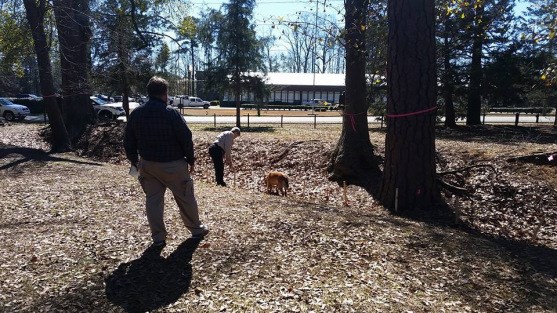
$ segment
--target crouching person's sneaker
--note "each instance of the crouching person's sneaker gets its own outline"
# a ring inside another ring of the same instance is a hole
[[[209,232],[209,230],[207,226],[203,225],[202,224],[199,228],[192,231],[192,238],[196,238],[203,239]]]

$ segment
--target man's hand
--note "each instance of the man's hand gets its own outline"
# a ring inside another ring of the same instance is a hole
[[[192,163],[189,167],[189,174],[192,175],[194,173],[195,169],[194,163],[193,165]]]

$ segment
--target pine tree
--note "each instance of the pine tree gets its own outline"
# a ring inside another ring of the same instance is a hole
[[[265,68],[261,51],[261,42],[256,38],[255,25],[251,23],[255,1],[253,0],[230,0],[232,1],[224,6],[226,12],[219,28],[216,42],[218,54],[216,66],[212,70],[213,77],[212,82],[221,81],[229,86],[233,92],[236,105],[236,126],[240,127],[240,113],[241,95],[243,91],[258,91],[263,84],[260,84],[261,80],[251,76],[248,72],[260,71],[264,71]]]

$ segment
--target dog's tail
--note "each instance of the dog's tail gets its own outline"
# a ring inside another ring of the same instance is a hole
[[[287,176],[284,176],[286,190],[287,189],[289,188],[289,180]]]

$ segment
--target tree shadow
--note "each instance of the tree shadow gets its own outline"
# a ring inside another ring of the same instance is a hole
[[[161,256],[162,247],[151,246],[144,251],[140,258],[120,265],[105,281],[106,286],[105,293],[110,302],[121,307],[127,312],[147,312],[174,303],[185,293],[189,290],[192,277],[192,267],[190,263],[194,252],[200,243],[200,239],[190,238],[180,244],[175,251],[166,258]]]
[[[415,230],[407,237],[398,243],[405,248],[397,248],[390,259],[394,271],[398,267],[402,274],[415,278],[429,286],[445,290],[451,295],[451,299],[471,307],[472,311],[523,312],[534,311],[553,312],[557,306],[557,286],[554,282],[557,278],[557,249],[535,245],[529,242],[504,238],[482,233],[465,225],[457,224],[450,220],[425,214],[411,219],[391,214],[379,214],[364,210],[348,210],[333,206],[298,201],[295,206],[302,208],[307,219],[321,220],[325,214],[336,216],[340,224],[350,234],[359,234],[354,229],[385,228],[408,228]],[[277,233],[281,233],[285,236],[295,231],[298,236],[304,236],[297,229],[307,227],[305,222],[295,225],[289,224],[279,221],[274,227]],[[435,269],[427,270],[411,268],[419,258],[429,258],[423,263],[436,264],[449,268],[441,277]],[[418,218],[423,224],[413,223]]]
[[[490,125],[460,126],[460,125],[454,128],[440,127],[436,127],[436,138],[472,142],[484,142],[488,143],[495,142],[503,144],[510,144],[514,145],[526,142],[534,143],[547,144],[557,143],[557,129],[551,126],[534,126],[530,127],[526,126],[498,125]]]
[[[510,291],[509,298],[499,303],[503,307],[509,307],[522,308],[516,311],[530,311],[525,308],[535,308],[552,311],[557,307],[557,288],[553,282],[557,279],[557,250],[547,247],[534,245],[526,242],[496,237],[463,227],[468,236],[455,236],[436,227],[428,227],[425,236],[416,237],[414,241],[406,244],[410,247],[417,249],[429,249],[434,242],[436,247],[441,249],[443,254],[458,256],[463,261],[459,264],[458,275],[463,284],[452,284],[449,289],[459,298],[470,304],[478,305],[478,299],[485,297],[485,283],[506,288]],[[480,268],[477,264],[483,264]],[[505,265],[509,268],[501,268]],[[479,285],[483,281],[484,286]]]
[[[88,165],[94,165],[98,166],[103,165],[99,163],[75,160],[54,156],[50,153],[39,149],[32,148],[11,146],[5,147],[0,146],[0,160],[8,156],[13,154],[23,156],[21,158],[0,166],[0,170],[3,170],[15,167],[24,163],[32,161],[47,162],[67,162]]]

